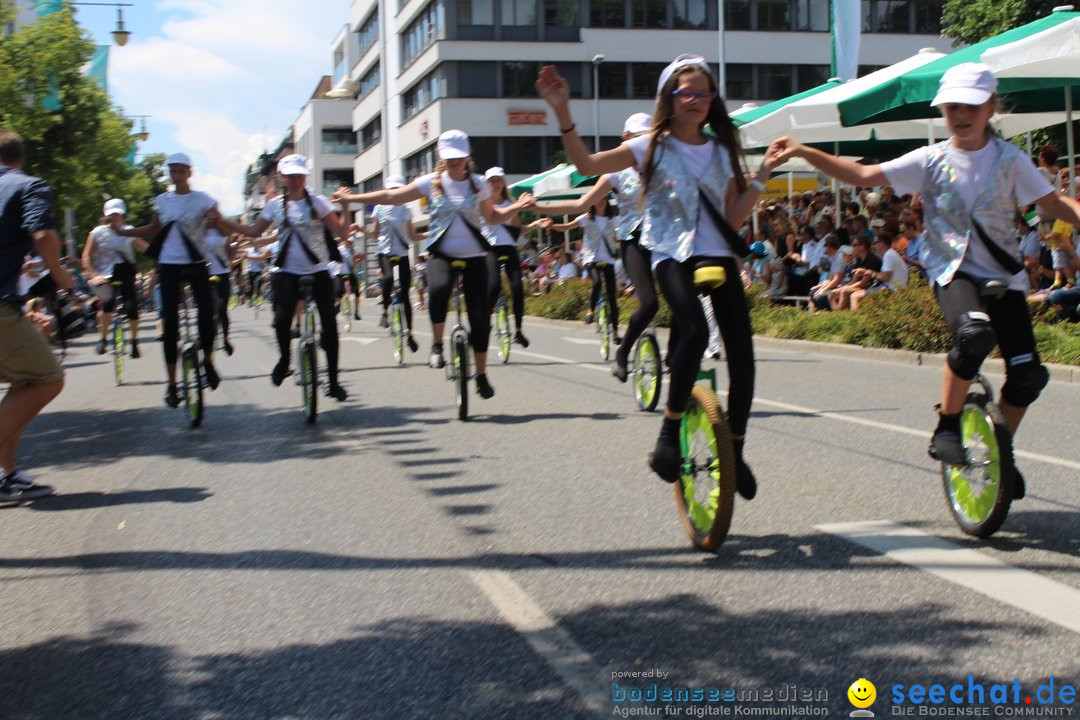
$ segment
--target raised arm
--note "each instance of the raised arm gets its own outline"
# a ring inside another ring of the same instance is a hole
[[[222,215],[215,206],[207,215],[208,223],[222,232],[230,232],[252,237],[259,237],[272,224],[272,220],[265,219],[261,217],[257,218],[254,223],[247,225],[230,220]]]
[[[161,223],[160,218],[156,212],[152,216],[150,224],[140,227],[121,228],[117,230],[118,234],[125,237],[133,237],[148,240],[156,236],[161,229]]]
[[[414,182],[399,188],[385,189],[364,193],[350,194],[347,187],[342,186],[331,195],[331,200],[345,204],[352,203],[360,203],[366,205],[402,205],[420,199],[423,195]]]
[[[551,223],[544,228],[553,232],[563,232],[581,227],[580,219],[575,219],[566,223]]]
[[[546,100],[553,110],[558,122],[564,148],[571,161],[581,173],[588,175],[598,175],[615,172],[634,166],[635,160],[632,152],[624,145],[608,150],[590,154],[578,134],[569,109],[570,86],[553,65],[542,67],[535,85],[539,95]]]
[[[734,182],[730,182],[725,200],[726,206],[726,218],[733,227],[738,228],[748,219],[764,188],[764,184],[777,164],[780,157],[780,150],[774,143],[766,153],[758,171],[742,192],[738,192],[738,187]]]
[[[557,216],[566,215],[579,215],[595,204],[613,188],[606,178],[601,177],[590,190],[575,201],[558,202],[542,205],[536,205],[532,211],[541,214]]]
[[[776,167],[792,157],[802,157],[819,170],[848,184],[856,186],[878,186],[890,184],[880,165],[862,165],[850,160],[840,158],[802,144],[786,136],[774,141],[766,156],[775,156],[770,167]]]
[[[536,202],[530,193],[523,193],[516,202],[503,208],[495,208],[493,197],[486,198],[480,205],[486,222],[492,226],[503,224],[515,217],[520,210],[532,210]]]

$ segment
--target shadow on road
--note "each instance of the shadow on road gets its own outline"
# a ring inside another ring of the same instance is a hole
[[[63,494],[46,497],[27,504],[30,509],[49,512],[73,510],[81,510],[132,504],[167,503],[190,503],[204,501],[213,495],[205,488],[166,488],[150,490],[131,490],[112,493],[90,492]]]

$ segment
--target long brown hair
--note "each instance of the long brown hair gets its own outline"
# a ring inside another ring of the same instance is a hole
[[[444,190],[442,186],[441,176],[446,169],[445,161],[441,158],[439,158],[434,170],[435,176],[432,186],[434,194],[444,194]],[[479,189],[474,180],[475,166],[472,157],[469,156],[467,166],[467,178],[470,188],[474,194],[479,194]]]
[[[647,192],[655,170],[654,156],[657,145],[661,138],[669,132],[670,120],[674,113],[674,101],[671,93],[676,88],[681,77],[692,73],[702,73],[707,79],[711,90],[718,93],[711,102],[708,113],[702,125],[708,125],[717,141],[728,150],[734,180],[740,193],[746,189],[747,183],[741,162],[743,158],[739,135],[727,111],[712,74],[705,71],[697,65],[688,65],[675,72],[660,91],[657,98],[652,120],[651,137],[645,156],[644,170],[642,174],[643,186]],[[639,203],[644,204],[644,192]]]

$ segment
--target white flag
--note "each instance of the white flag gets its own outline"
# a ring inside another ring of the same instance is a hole
[[[830,0],[830,20],[832,51],[832,62],[831,75],[846,81],[857,77],[862,21],[860,0]]]

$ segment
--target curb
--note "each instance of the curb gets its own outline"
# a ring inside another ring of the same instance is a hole
[[[940,353],[928,353],[897,349],[875,348],[847,344],[776,338],[754,334],[754,343],[756,347],[796,353],[813,354],[930,367],[944,367],[946,354]],[[1067,383],[1080,383],[1080,366],[1044,363],[1052,381]],[[580,328],[584,325],[579,321],[558,320],[529,315],[530,321],[570,328]],[[984,372],[1004,376],[1004,362],[999,358],[988,358],[983,365]]]

